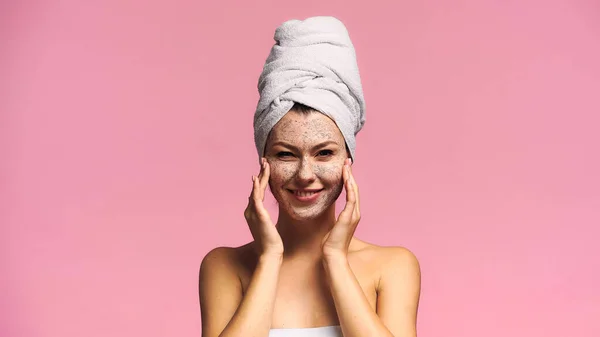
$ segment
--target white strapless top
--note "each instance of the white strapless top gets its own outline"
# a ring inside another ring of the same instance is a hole
[[[324,326],[326,327],[304,328],[283,328],[271,329],[269,333],[269,337],[343,337],[342,335],[341,326]]]

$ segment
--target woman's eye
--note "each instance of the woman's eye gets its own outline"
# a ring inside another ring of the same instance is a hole
[[[292,156],[293,154],[290,152],[286,152],[282,151],[282,152],[277,153],[277,157],[281,158],[284,157]]]
[[[331,150],[323,150],[319,152],[319,155],[328,156],[332,155],[333,153],[333,151]]]

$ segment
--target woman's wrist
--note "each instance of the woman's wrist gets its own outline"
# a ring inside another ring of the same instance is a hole
[[[343,252],[332,252],[330,253],[324,253],[322,257],[322,261],[325,265],[338,264],[346,264],[348,261],[347,257],[347,253]]]
[[[283,253],[263,253],[261,254],[260,254],[258,259],[259,263],[265,263],[269,264],[272,263],[276,263],[281,264],[283,259]]]

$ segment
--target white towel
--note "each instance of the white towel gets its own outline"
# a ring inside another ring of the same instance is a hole
[[[273,127],[291,108],[295,102],[308,106],[330,117],[337,125],[345,139],[353,161],[355,160],[355,137],[365,123],[365,104],[355,51],[347,30],[343,23],[334,17],[319,16],[300,20],[286,21],[276,29],[274,37],[276,42],[269,54],[258,82],[260,97],[254,117],[254,136],[259,158],[263,156],[267,137]]]

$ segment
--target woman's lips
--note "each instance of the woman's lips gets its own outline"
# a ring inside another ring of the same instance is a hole
[[[323,189],[319,189],[321,190],[313,191],[308,191],[288,190],[294,197],[296,200],[307,203],[307,202],[311,202],[316,201]]]

